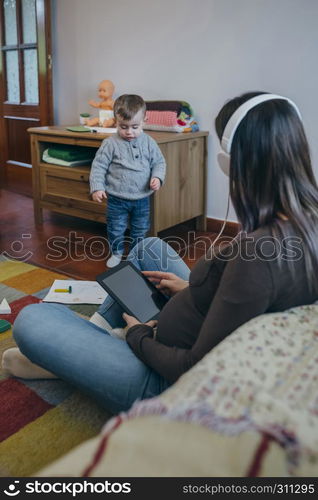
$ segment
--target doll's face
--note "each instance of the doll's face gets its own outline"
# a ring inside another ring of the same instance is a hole
[[[140,136],[141,132],[142,133],[144,121],[144,114],[143,110],[139,110],[136,114],[131,120],[124,120],[120,115],[116,115],[116,121],[117,131],[120,137],[125,140],[130,141]]]
[[[113,86],[110,82],[104,81],[100,83],[98,90],[98,95],[101,100],[105,100],[111,97],[112,97],[114,89],[113,90]]]

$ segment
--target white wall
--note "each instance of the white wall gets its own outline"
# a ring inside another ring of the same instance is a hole
[[[196,0],[115,0],[53,0],[53,41],[55,122],[61,124],[77,123],[79,112],[95,112],[87,103],[88,99],[96,97],[96,87],[102,79],[111,79],[115,85],[115,97],[123,93],[138,93],[146,99],[180,99],[188,101],[193,107],[201,130],[210,130],[208,169],[208,216],[223,219],[225,215],[228,190],[226,178],[216,165],[215,156],[218,146],[213,124],[214,118],[222,105],[228,98],[249,90],[264,90],[288,96],[296,102],[301,111],[313,155],[315,171],[318,175],[318,117],[317,108],[318,72],[317,66],[318,32],[317,28],[318,0]],[[232,208],[229,219],[236,220]]]

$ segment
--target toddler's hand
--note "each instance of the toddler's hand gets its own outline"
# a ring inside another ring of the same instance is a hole
[[[94,201],[101,202],[104,200],[102,199],[107,199],[107,196],[105,191],[100,190],[92,193],[92,198]]]
[[[151,178],[150,183],[150,188],[155,191],[160,189],[161,183],[160,184],[160,179],[155,177],[153,178]]]

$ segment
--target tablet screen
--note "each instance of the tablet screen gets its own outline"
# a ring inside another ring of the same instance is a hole
[[[127,312],[135,317],[142,323],[146,322],[157,317],[160,311],[167,300],[164,295],[160,292],[145,278],[141,275],[139,271],[134,268],[131,263],[125,262],[113,270],[97,277],[97,281],[108,291],[111,296],[117,300]]]

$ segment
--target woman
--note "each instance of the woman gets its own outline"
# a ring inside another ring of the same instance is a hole
[[[157,238],[149,238],[134,247],[128,258],[165,292],[172,296],[160,314],[155,335],[154,324],[140,324],[136,319],[124,314],[128,329],[125,341],[114,337],[113,327],[123,326],[122,311],[109,297],[101,307],[97,318],[106,320],[106,330],[93,323],[80,318],[64,306],[45,304],[30,305],[20,312],[14,325],[14,337],[23,355],[18,350],[5,352],[3,364],[10,373],[19,376],[53,376],[42,368],[69,382],[96,398],[101,404],[114,413],[128,409],[135,400],[157,395],[174,382],[228,335],[245,322],[263,313],[281,311],[318,300],[318,255],[316,242],[318,238],[318,192],[311,166],[308,146],[298,109],[292,102],[285,98],[257,92],[242,95],[225,104],[216,119],[216,130],[224,150],[220,157],[221,167],[229,169],[231,199],[243,231],[231,244],[214,255],[213,248],[198,261],[191,273],[185,264],[169,246]],[[30,360],[40,366],[31,365]]]

